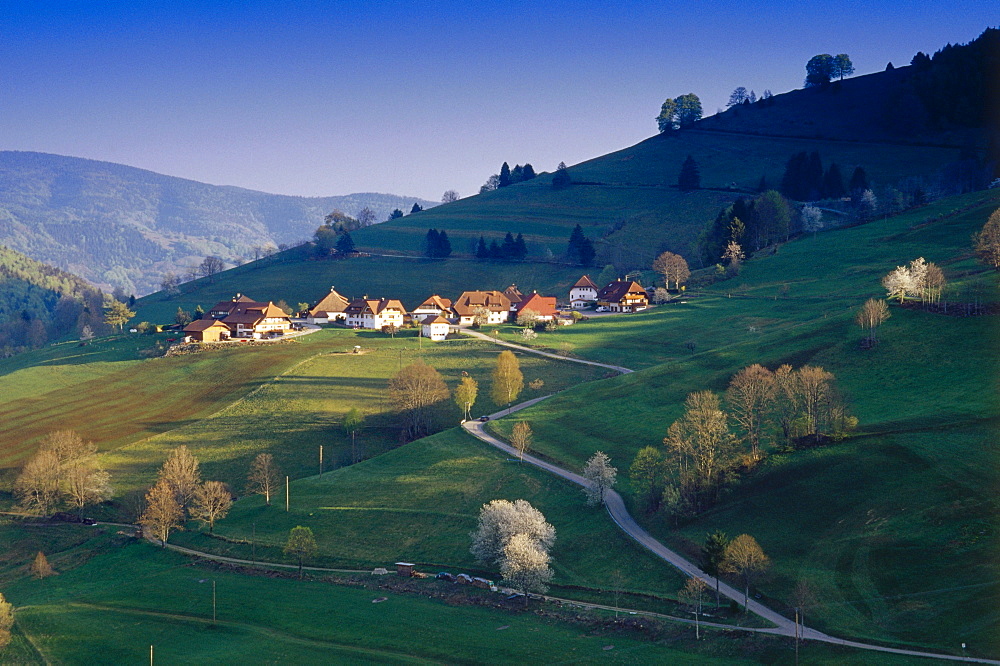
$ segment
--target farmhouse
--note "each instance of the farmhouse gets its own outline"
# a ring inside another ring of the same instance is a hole
[[[290,318],[286,313],[271,302],[265,303],[254,303],[240,303],[228,316],[221,320],[231,330],[231,337],[250,338],[260,338],[269,334],[282,334],[292,328]]]
[[[550,321],[555,319],[557,315],[556,302],[556,297],[547,297],[539,295],[537,292],[533,292],[518,303],[514,308],[515,317],[525,310],[530,310],[538,314],[538,321]]]
[[[386,326],[402,327],[404,316],[406,311],[402,303],[396,299],[363,299],[354,299],[345,309],[346,323],[349,327],[353,327],[378,330]]]
[[[450,324],[448,320],[439,315],[428,315],[422,321],[422,336],[429,338],[434,341],[438,341],[445,340],[450,329]]]
[[[191,341],[204,342],[217,342],[229,339],[231,332],[228,326],[221,321],[210,318],[202,318],[194,321],[188,324],[183,330],[185,336],[190,338]]]
[[[595,283],[587,275],[583,275],[571,288],[569,294],[570,304],[572,308],[581,308],[593,306],[597,300],[598,289]]]
[[[343,321],[346,317],[345,310],[351,301],[338,293],[332,286],[330,292],[319,301],[313,308],[308,311],[307,322],[313,324],[324,323],[328,323],[332,321]]]
[[[497,324],[506,322],[510,314],[510,300],[501,292],[494,290],[490,291],[465,291],[454,303],[452,310],[457,318],[459,325],[471,325],[478,310],[485,309],[488,313],[487,324]]]
[[[510,300],[511,305],[510,308],[512,318],[514,317],[519,303],[524,299],[524,295],[520,291],[514,283],[501,292]]]
[[[646,309],[649,303],[645,289],[635,282],[618,280],[600,290],[597,296],[597,307],[606,307],[610,312],[636,312]]]
[[[431,296],[415,308],[410,314],[413,320],[423,322],[426,317],[431,316],[439,316],[446,317],[450,315],[452,306],[451,300],[435,294]]]
[[[266,303],[257,302],[242,294],[238,293],[229,301],[221,301],[215,305],[208,311],[207,316],[216,319],[221,320],[234,313],[239,307],[266,306]]]

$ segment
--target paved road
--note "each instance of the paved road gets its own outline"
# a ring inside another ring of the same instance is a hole
[[[611,365],[583,359],[573,358],[535,349],[514,343],[498,340],[490,336],[477,331],[465,328],[456,327],[452,327],[452,330],[467,335],[503,346],[529,353],[558,360],[566,361],[598,367],[606,368],[617,372],[621,374],[628,374],[633,372],[633,370],[620,366]]]

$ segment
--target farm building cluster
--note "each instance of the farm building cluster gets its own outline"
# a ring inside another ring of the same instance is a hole
[[[408,323],[419,325],[423,336],[435,340],[444,340],[453,326],[470,326],[474,324],[500,324],[518,320],[530,311],[532,321],[568,325],[574,321],[566,310],[561,310],[556,296],[544,296],[536,292],[524,294],[513,284],[503,290],[466,291],[453,300],[434,294],[412,309],[407,309],[398,298],[346,298],[333,288],[311,308],[299,315],[309,324],[339,323],[351,328],[382,330],[387,328],[398,329]],[[232,300],[217,303],[201,318],[184,327],[184,334],[194,341],[213,342],[231,339],[263,338],[283,335],[294,327],[291,317],[272,302],[258,302],[238,293]],[[624,313],[642,311],[651,301],[647,290],[634,281],[616,280],[601,289],[585,274],[570,289],[567,302],[571,309],[593,308],[599,311]]]

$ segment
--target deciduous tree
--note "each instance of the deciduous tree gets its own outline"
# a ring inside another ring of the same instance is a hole
[[[71,504],[82,514],[84,507],[88,505],[101,503],[111,498],[112,490],[110,483],[110,474],[99,466],[95,455],[89,455],[74,460],[64,465],[63,480],[64,491]]]
[[[669,287],[669,282],[674,281],[675,285],[675,289],[679,290],[681,283],[686,282],[690,275],[690,270],[687,262],[682,256],[668,251],[660,254],[654,261],[651,268],[664,276],[665,286]]]
[[[633,488],[644,501],[649,510],[655,510],[663,488],[665,469],[662,453],[652,446],[645,446],[638,451],[629,469],[629,476]]]
[[[107,325],[118,328],[121,332],[125,323],[134,318],[136,313],[130,309],[125,303],[108,296],[104,303],[104,321]]]
[[[266,504],[270,505],[271,494],[276,491],[280,482],[280,473],[274,461],[272,453],[259,453],[252,463],[247,478],[247,493],[264,495]]]
[[[440,373],[432,367],[425,364],[422,360],[418,361],[403,368],[389,381],[388,390],[390,403],[403,417],[407,433],[413,439],[429,434],[431,423],[431,407],[449,397],[449,391]]]
[[[881,299],[869,298],[861,307],[857,312],[855,320],[859,327],[867,331],[867,340],[870,345],[877,343],[877,333],[878,329],[890,316],[889,310],[885,301]]]
[[[39,579],[42,579],[56,574],[55,570],[51,566],[46,557],[42,551],[38,551],[38,552],[30,567],[30,571],[32,575]]]
[[[523,499],[512,501],[499,499],[491,501],[483,505],[480,511],[476,530],[471,533],[472,543],[470,551],[480,563],[498,562],[503,555],[504,549],[514,536],[520,534],[526,535],[532,542],[536,543],[546,552],[552,547],[556,536],[555,528],[545,520],[544,515]]]
[[[662,104],[660,113],[656,118],[660,133],[669,132],[677,128],[676,119],[677,104],[674,99],[668,98]]]
[[[512,351],[504,350],[498,356],[492,373],[491,398],[496,405],[509,407],[522,391],[524,384],[523,375],[520,369],[519,362],[516,356]]]
[[[442,196],[441,201],[444,204],[455,202],[459,199],[459,194],[454,189],[446,190]]]
[[[463,420],[467,420],[471,419],[471,408],[475,404],[478,394],[478,382],[468,375],[464,375],[461,379],[459,384],[454,391],[454,398],[455,402],[462,411],[463,415]]]
[[[702,118],[703,109],[699,97],[693,93],[689,93],[675,98],[677,122],[681,128],[689,127]]]
[[[59,500],[60,461],[54,450],[41,449],[26,462],[14,484],[14,493],[23,509],[46,516]]]
[[[985,264],[993,267],[995,271],[1000,271],[1000,209],[996,209],[989,217],[981,230],[973,236],[974,251],[978,259]]]
[[[511,444],[518,452],[520,461],[523,461],[524,453],[529,450],[532,442],[533,433],[529,423],[525,421],[518,421],[512,428],[510,439]]]
[[[821,54],[812,57],[806,65],[807,76],[805,82],[806,87],[818,86],[828,84],[834,74],[834,57],[829,54]]]
[[[227,515],[232,505],[232,495],[227,485],[219,481],[208,481],[198,486],[194,494],[191,510],[191,517],[209,526],[211,534],[214,530],[214,523]]]
[[[682,165],[678,178],[678,188],[684,192],[688,192],[700,189],[701,185],[699,167],[692,155],[688,155]]]
[[[305,559],[312,556],[317,550],[317,544],[313,532],[309,527],[297,526],[290,530],[289,536],[284,549],[284,553],[297,559],[299,570],[299,576],[301,579],[303,572],[303,563]]]
[[[744,439],[749,446],[751,461],[758,461],[761,457],[761,435],[776,394],[776,387],[773,373],[759,364],[754,364],[740,370],[731,380],[727,392],[727,401],[732,411],[732,415],[742,432]]]
[[[673,465],[677,471],[681,492],[695,509],[700,510],[704,493],[717,492],[723,481],[723,474],[736,464],[735,437],[728,431],[727,416],[721,408],[718,396],[710,390],[690,393],[685,401],[685,413],[669,427],[664,443],[673,455]]]
[[[356,218],[360,227],[362,228],[374,225],[376,220],[376,215],[372,209],[366,206],[359,211]]]
[[[165,547],[170,532],[181,526],[184,513],[183,508],[177,498],[177,492],[174,486],[165,479],[161,478],[147,493],[145,499],[146,507],[139,521],[142,526],[152,532],[154,536],[161,541],[161,546]]]
[[[11,631],[14,621],[14,613],[12,604],[8,603],[2,593],[0,595],[0,650],[8,646],[11,640]]]
[[[189,450],[186,445],[180,445],[173,450],[165,461],[159,472],[158,479],[165,482],[174,490],[179,504],[183,507],[187,507],[201,481],[198,459]]]
[[[551,558],[546,548],[528,534],[518,533],[511,537],[503,549],[503,553],[499,563],[503,579],[511,586],[522,591],[526,605],[529,592],[544,593],[548,589],[547,584],[552,578],[554,574],[549,565]]]
[[[758,543],[751,535],[743,534],[733,539],[726,547],[722,570],[739,576],[743,579],[745,595],[744,608],[748,605],[749,588],[753,581],[766,572],[770,565],[770,560]]]
[[[700,638],[700,618],[702,606],[707,588],[706,584],[702,579],[695,577],[691,577],[687,579],[684,587],[678,593],[678,600],[682,603],[691,607],[693,613],[695,618],[696,634],[696,640]]]
[[[203,276],[208,277],[210,281],[214,281],[214,276],[225,268],[225,264],[221,258],[215,255],[207,255],[199,267],[199,271]]]
[[[722,566],[725,559],[725,554],[729,541],[725,533],[717,530],[707,536],[704,544],[701,548],[699,558],[701,569],[707,574],[715,578],[716,584],[716,607],[719,607],[720,603],[719,577],[723,570]]]
[[[612,488],[616,481],[617,469],[611,465],[609,456],[598,450],[587,462],[582,473],[583,477],[589,481],[591,485],[584,487],[584,492],[587,498],[587,505],[599,505],[604,503],[606,491]]]

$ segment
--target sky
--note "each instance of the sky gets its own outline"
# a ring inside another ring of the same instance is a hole
[[[503,163],[531,163],[536,171],[552,171],[561,160],[570,165],[635,144],[656,133],[655,118],[664,99],[692,92],[700,97],[707,116],[723,106],[736,86],[778,94],[802,86],[807,59],[819,53],[849,54],[859,75],[906,64],[917,51],[932,53],[947,43],[966,43],[1000,21],[996,0],[720,2],[683,0],[654,2],[572,0],[465,2],[380,1],[128,0],[3,0],[0,4],[0,150],[38,151],[120,163],[179,177],[282,194],[324,196],[376,191],[439,200],[446,189],[468,197]]]

